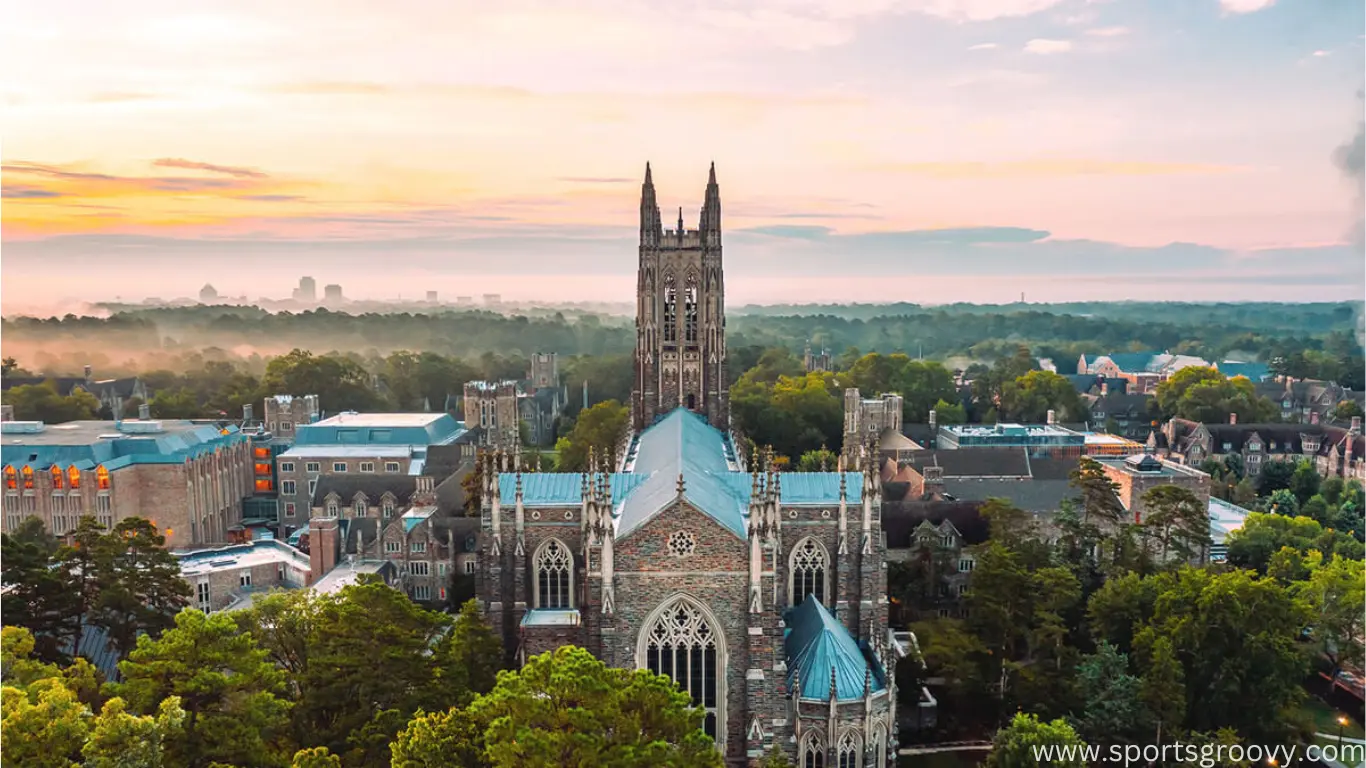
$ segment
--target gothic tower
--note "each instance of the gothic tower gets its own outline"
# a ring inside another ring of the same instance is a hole
[[[726,359],[720,199],[713,163],[711,169],[697,230],[685,230],[681,207],[676,230],[664,230],[648,162],[641,196],[634,389],[632,395],[632,427],[637,431],[649,426],[656,418],[681,406],[705,415],[712,425],[724,431],[729,429],[728,390],[725,368]]]

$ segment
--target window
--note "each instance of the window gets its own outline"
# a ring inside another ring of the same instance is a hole
[[[712,626],[699,606],[689,599],[680,597],[663,608],[641,634],[644,650],[644,666],[653,672],[671,677],[683,692],[690,694],[693,705],[705,711],[704,731],[720,743],[726,734],[718,728],[721,713],[719,705],[724,697],[717,692],[723,672],[724,657],[718,650],[718,631]]]
[[[292,462],[281,462],[279,465],[279,473],[293,473],[295,470],[295,464]]]
[[[810,733],[805,738],[801,752],[800,764],[802,768],[825,768],[825,754],[823,742],[816,733]]]
[[[13,466],[6,466],[4,469],[4,476],[5,488],[8,490],[17,490],[17,472]]]
[[[20,513],[20,498],[17,493],[7,493],[4,498],[5,526],[5,531],[13,531],[18,528],[24,518]]]
[[[413,541],[411,545],[411,551],[414,553],[425,553],[426,549],[426,541]]]
[[[446,576],[448,568],[447,563],[443,561],[439,561],[437,564],[437,575],[442,577]]]
[[[810,595],[823,604],[826,594],[826,585],[829,559],[824,547],[810,537],[799,542],[790,556],[790,591],[793,606],[799,605]]]
[[[386,499],[382,505],[382,512],[383,518],[387,519],[392,518],[395,510],[395,505],[393,501]]]
[[[397,541],[385,541],[385,553],[397,553],[401,551],[401,543]]]
[[[297,493],[296,481],[292,480],[285,480],[281,482],[281,494],[291,496]]]
[[[386,473],[398,473],[400,470],[400,462],[386,462],[384,466]]]
[[[197,595],[198,607],[203,611],[207,613],[210,609],[210,586],[208,580],[198,581],[197,590]]]
[[[665,276],[664,305],[664,313],[663,322],[665,343],[675,343],[677,339],[677,292],[673,276],[671,274]]]
[[[337,517],[339,514],[339,506],[336,500],[330,498],[326,505],[326,509],[328,517]]]
[[[686,285],[684,303],[685,342],[691,344],[698,343],[698,292],[697,279],[695,275],[689,277]]]
[[[295,502],[287,502],[284,506],[284,513],[287,518],[292,518],[296,516],[297,508]]]
[[[464,563],[464,574],[475,574],[476,562],[472,557],[471,559],[467,559]]]
[[[676,557],[684,557],[692,554],[695,550],[695,538],[690,532],[684,531],[677,531],[670,535],[667,541],[666,546],[667,551],[672,555]]]
[[[364,473],[374,473],[375,464],[372,462],[362,462],[360,465],[360,471]]]
[[[81,472],[74,465],[68,468],[67,476],[69,489],[75,490],[80,488],[81,480]]]
[[[321,471],[319,462],[306,462],[305,467],[305,471],[308,473],[317,473]]]
[[[22,479],[24,490],[34,490],[34,473],[32,467],[25,465],[20,472]]]
[[[950,618],[951,614],[950,610],[946,608],[940,608],[937,613],[939,618]]]
[[[316,478],[308,480],[308,493],[310,500],[316,492],[318,482]]]
[[[347,472],[347,466],[346,462],[334,462],[332,466],[334,472],[339,473],[343,473]]]
[[[32,493],[27,493],[22,496],[23,502],[23,510],[26,516],[30,516],[36,514],[37,510],[36,503],[36,496]]]
[[[959,584],[954,586],[955,594],[960,597],[964,595],[967,589],[967,584]]]
[[[286,421],[282,421],[280,424],[280,431],[285,432],[290,432],[293,430],[293,426],[292,422]]]
[[[874,742],[875,758],[876,762],[873,764],[880,768],[887,764],[887,738],[885,729],[880,723],[874,727],[872,738]]]
[[[536,579],[535,584],[534,607],[566,609],[571,608],[572,570],[573,562],[568,548],[556,539],[549,539],[538,550],[534,559]]]
[[[425,585],[416,585],[413,589],[413,599],[421,601],[428,601],[431,597],[431,590],[429,586],[424,584]]]
[[[444,601],[447,599],[447,590],[443,587],[438,589],[439,595],[439,600]]]
[[[430,576],[430,563],[427,561],[414,561],[410,563],[410,574],[416,576]]]
[[[62,489],[64,486],[64,475],[62,471],[58,466],[53,465],[50,472],[52,485],[52,489]]]
[[[958,569],[960,573],[971,572],[975,566],[975,560],[968,558],[964,558],[959,560]]]
[[[244,587],[251,587],[252,583],[252,576],[250,571],[241,572],[239,579],[239,586]]]
[[[355,516],[361,518],[366,517],[368,508],[366,501],[362,498],[357,498],[353,503],[353,511]]]
[[[838,768],[860,768],[861,747],[857,733],[851,730],[847,730],[842,734],[838,743],[837,756]]]

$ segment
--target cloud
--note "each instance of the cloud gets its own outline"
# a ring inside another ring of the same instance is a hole
[[[11,185],[0,186],[0,198],[13,199],[44,199],[57,198],[62,196],[60,192],[22,185]]]
[[[305,82],[276,84],[268,87],[268,91],[281,94],[296,95],[381,95],[390,93],[394,90],[389,86],[380,83],[359,81],[311,81]]]
[[[795,225],[770,225],[740,229],[735,232],[752,235],[813,241],[835,239],[849,244],[851,249],[923,246],[930,245],[956,245],[960,246],[1011,243],[1029,243],[1047,239],[1050,235],[1048,231],[1014,227],[977,227],[878,232],[844,235],[837,235],[830,227]]]
[[[1078,176],[1142,176],[1225,173],[1246,170],[1240,167],[1201,163],[1130,161],[1112,161],[1088,159],[1039,159],[1033,160],[994,162],[918,162],[890,164],[874,170],[925,176],[938,179],[1031,178],[1048,178]]]
[[[231,168],[181,160],[164,160],[156,164],[208,170],[233,176],[232,178],[119,176],[67,167],[23,161],[16,161],[0,165],[0,171],[17,176],[42,178],[59,187],[53,193],[72,198],[129,195],[144,195],[150,193],[197,193],[219,191],[233,191],[250,192],[258,189],[266,174],[248,169]]]
[[[1227,14],[1244,14],[1256,12],[1272,6],[1276,0],[1220,0],[1220,7]]]
[[[574,183],[599,184],[619,184],[630,183],[638,180],[621,177],[559,177],[559,181]]]
[[[1031,39],[1024,47],[1024,52],[1033,54],[1046,55],[1069,52],[1072,48],[1072,44],[1070,41],[1045,39]]]
[[[1353,185],[1354,201],[1357,217],[1349,236],[1351,242],[1359,244],[1366,240],[1366,215],[1362,215],[1363,197],[1366,193],[1362,183],[1366,180],[1366,121],[1359,120],[1353,137],[1333,150],[1332,159],[1334,164]],[[1357,91],[1358,100],[1363,99],[1363,91]]]
[[[971,51],[988,50],[993,50],[998,48],[998,44],[989,42],[987,43],[982,43],[970,46],[967,50]]]
[[[176,158],[163,158],[154,161],[153,165],[157,167],[197,170],[243,178],[253,178],[260,179],[267,178],[266,174],[256,170],[242,167],[225,166]]]
[[[241,200],[263,202],[290,202],[304,199],[301,195],[281,194],[255,194],[253,195],[238,195],[235,199]]]
[[[154,94],[135,92],[112,91],[92,94],[87,100],[93,103],[114,103],[147,100],[158,98]]]
[[[1130,31],[1129,28],[1122,26],[1111,26],[1109,27],[1104,27],[1088,29],[1085,33],[1090,36],[1101,37],[1116,37],[1128,35]]]

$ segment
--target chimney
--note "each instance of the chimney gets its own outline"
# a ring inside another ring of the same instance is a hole
[[[313,518],[310,525],[310,561],[311,583],[315,583],[335,567],[338,559],[340,545],[339,520],[334,517]]]
[[[249,403],[243,404],[243,422],[248,423],[252,421],[253,417],[253,404]]]
[[[924,481],[923,490],[924,498],[928,500],[943,500],[944,486],[943,467],[937,466],[926,466],[923,470],[923,475]]]
[[[1235,411],[1229,415],[1229,425],[1237,425],[1237,415]]]
[[[1056,425],[1056,412],[1052,409],[1047,410],[1046,420],[1048,425]]]
[[[931,408],[928,414],[928,425],[932,433],[937,429],[937,413],[935,409]]]
[[[138,409],[138,418],[141,420],[150,420],[150,405],[146,403],[140,403]]]
[[[1100,393],[1102,397],[1108,396],[1108,382],[1102,379],[1100,383]]]

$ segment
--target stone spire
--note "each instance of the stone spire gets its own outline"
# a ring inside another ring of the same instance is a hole
[[[642,187],[640,210],[640,245],[645,246],[653,246],[659,244],[661,229],[660,215],[657,203],[650,165],[647,161],[644,181]]]

